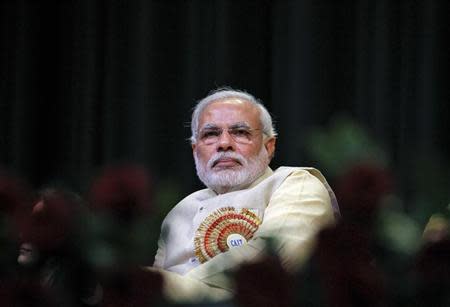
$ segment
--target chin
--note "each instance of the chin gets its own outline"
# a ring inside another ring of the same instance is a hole
[[[31,255],[28,255],[20,254],[17,259],[17,263],[22,266],[25,267],[33,266],[36,261],[35,257]]]

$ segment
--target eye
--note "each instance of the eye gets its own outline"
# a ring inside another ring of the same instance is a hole
[[[220,131],[218,130],[206,130],[201,133],[201,138],[204,139],[209,138],[216,137],[220,135]]]
[[[248,129],[244,128],[234,128],[236,129],[231,129],[230,133],[236,136],[241,137],[247,137],[251,135],[251,133]]]

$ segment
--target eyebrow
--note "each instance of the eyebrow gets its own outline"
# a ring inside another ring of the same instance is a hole
[[[203,130],[215,130],[220,128],[217,125],[209,123],[205,124],[200,130],[200,131]]]
[[[237,122],[228,127],[230,129],[242,128],[251,129],[247,122]],[[201,128],[201,130],[210,130],[221,129],[216,124],[208,123]]]
[[[234,129],[238,128],[242,128],[251,129],[249,125],[245,122],[240,122],[236,123],[230,126],[229,128]]]

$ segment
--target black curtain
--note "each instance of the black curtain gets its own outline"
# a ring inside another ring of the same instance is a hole
[[[384,145],[392,157],[392,168],[400,180],[401,189],[406,196],[414,192],[410,182],[412,158],[419,156],[441,160],[439,172],[449,172],[449,81],[450,54],[448,46],[450,1],[396,1],[254,0],[188,0],[184,1],[156,0],[81,0],[35,1],[2,1],[0,8],[1,40],[0,135],[0,164],[19,173],[36,186],[55,180],[63,181],[78,191],[85,189],[93,175],[101,166],[120,161],[130,161],[143,164],[151,170],[157,181],[169,178],[181,186],[185,193],[201,186],[195,176],[190,147],[188,142],[190,113],[195,102],[216,87],[226,85],[246,90],[263,100],[275,118],[280,137],[273,166],[314,164],[314,158],[306,154],[303,141],[312,127],[326,127],[337,114],[345,113],[361,123],[377,141]]]

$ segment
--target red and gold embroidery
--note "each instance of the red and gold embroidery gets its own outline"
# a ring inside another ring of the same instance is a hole
[[[206,218],[200,225],[196,232],[194,241],[195,245],[195,252],[198,259],[202,264],[218,254],[226,251],[231,248],[241,246],[251,239],[261,223],[259,217],[248,209],[241,209],[237,210],[233,207],[224,207],[215,211]]]

